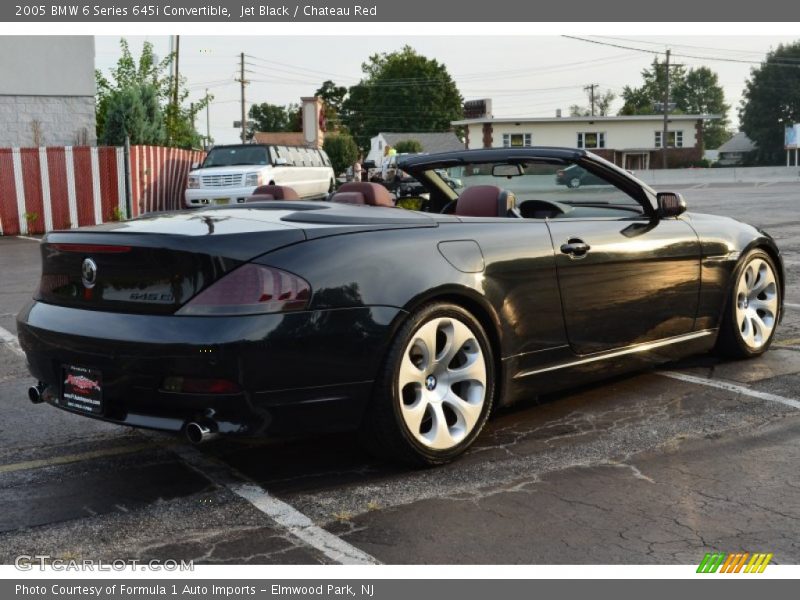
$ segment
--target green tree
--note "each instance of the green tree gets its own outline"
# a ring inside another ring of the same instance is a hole
[[[359,83],[349,89],[348,96],[342,104],[341,119],[363,151],[368,151],[371,137],[382,131],[390,132],[415,131],[447,131],[451,129],[451,121],[461,118],[463,99],[445,65],[419,54],[411,47],[405,46],[402,50],[390,53],[374,54],[362,65],[363,77]]]
[[[665,63],[655,58],[650,68],[644,69],[641,73],[643,84],[639,87],[625,86],[622,93],[623,105],[619,112],[620,115],[653,114],[658,113],[654,105],[663,102],[666,85],[666,72]],[[682,86],[686,75],[685,67],[672,65],[670,69],[670,76],[671,102],[675,102],[675,91]]]
[[[254,125],[249,128],[248,133],[248,138],[252,139],[255,132],[278,132],[293,131],[290,128],[290,115],[287,107],[266,103],[256,104],[252,105],[248,114],[249,118],[254,121]]]
[[[343,133],[339,133],[326,136],[323,144],[323,148],[330,158],[334,172],[337,175],[343,172],[357,160],[359,155],[359,150],[355,141],[350,135]]]
[[[122,145],[125,141],[125,136],[129,136],[132,144],[160,144],[164,142],[165,136],[164,120],[157,99],[156,91],[151,85],[131,85],[121,89],[112,91],[105,99],[104,128],[99,141],[105,145]]]
[[[770,52],[760,66],[752,69],[744,90],[742,102],[739,112],[741,127],[748,137],[757,144],[756,159],[760,164],[781,164],[784,159],[784,127],[800,121],[800,41],[785,45],[779,45],[775,50]]]
[[[407,153],[419,153],[423,152],[423,148],[422,143],[415,139],[408,139],[399,141],[394,145],[395,149],[398,154]]]
[[[703,141],[706,148],[716,149],[732,136],[727,128],[729,124],[727,116],[730,106],[725,103],[724,93],[716,73],[706,67],[690,69],[680,86],[676,86],[673,97],[677,107],[687,114],[720,114],[723,118],[705,122],[703,126]]]
[[[716,73],[706,67],[692,68],[687,71],[685,67],[672,65],[670,69],[670,103],[676,104],[670,112],[676,114],[717,114],[722,117],[717,120],[708,120],[703,123],[703,142],[705,147],[716,148],[731,136],[727,130],[729,105],[725,103],[724,94]],[[639,87],[625,86],[622,93],[624,103],[619,115],[661,114],[666,84],[666,72],[665,63],[655,58],[650,68],[642,71],[643,84]]]
[[[179,147],[199,147],[201,136],[194,128],[192,112],[184,106],[189,94],[185,77],[180,77],[177,83],[177,106],[174,101],[176,83],[171,74],[171,67],[175,57],[173,53],[160,60],[156,57],[151,42],[144,42],[138,61],[132,54],[127,40],[123,38],[120,41],[121,55],[116,66],[110,69],[110,76],[106,76],[99,70],[95,70],[96,90],[97,135],[100,140],[106,139],[105,130],[109,101],[119,102],[119,93],[124,90],[138,89],[140,96],[145,87],[151,90],[143,93],[153,95],[160,109],[159,113],[165,136],[161,143]],[[194,103],[194,112],[202,110],[214,97],[210,95]],[[148,104],[145,113],[151,115],[156,114]],[[136,91],[127,95],[129,101],[136,96]]]
[[[599,93],[594,96],[594,114],[598,116],[608,116],[612,102],[616,99],[617,95],[611,90],[607,90],[603,93]],[[590,106],[571,105],[569,108],[570,116],[592,116],[591,102],[592,98],[591,93],[587,91],[590,103]]]
[[[347,95],[347,88],[344,86],[337,86],[332,80],[326,80],[314,94],[323,100],[324,112],[327,124],[329,130],[336,130],[340,128],[340,114],[342,110],[342,106]]]

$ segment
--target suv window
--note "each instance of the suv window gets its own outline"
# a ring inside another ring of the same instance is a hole
[[[266,165],[270,163],[266,147],[257,145],[243,146],[217,147],[210,150],[203,163],[202,168],[241,165]]]

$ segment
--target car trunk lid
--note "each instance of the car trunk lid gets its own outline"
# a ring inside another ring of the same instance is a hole
[[[35,299],[48,303],[85,309],[146,314],[171,314],[200,291],[246,261],[272,250],[307,239],[302,229],[273,218],[248,218],[220,211],[167,213],[120,223],[113,223],[72,231],[51,232],[41,243],[42,275]]]

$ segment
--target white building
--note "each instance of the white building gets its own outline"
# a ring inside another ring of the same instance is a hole
[[[0,62],[0,147],[14,146],[73,145],[95,145],[96,139],[94,57],[94,38],[90,36],[0,36],[0,56],[5,57]]]
[[[660,167],[663,130],[663,115],[632,115],[620,116],[530,118],[483,118],[454,121],[451,125],[464,127],[466,131],[466,143],[468,148],[547,146],[585,148],[627,169],[638,170]],[[703,156],[702,123],[707,120],[718,119],[718,115],[682,115],[677,114],[669,116],[668,131],[668,162],[670,167],[684,166],[700,160]]]

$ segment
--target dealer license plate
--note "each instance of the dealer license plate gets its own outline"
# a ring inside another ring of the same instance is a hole
[[[71,409],[92,414],[103,414],[102,385],[102,375],[100,371],[80,366],[68,365],[63,367],[63,388],[61,400],[61,405]]]

